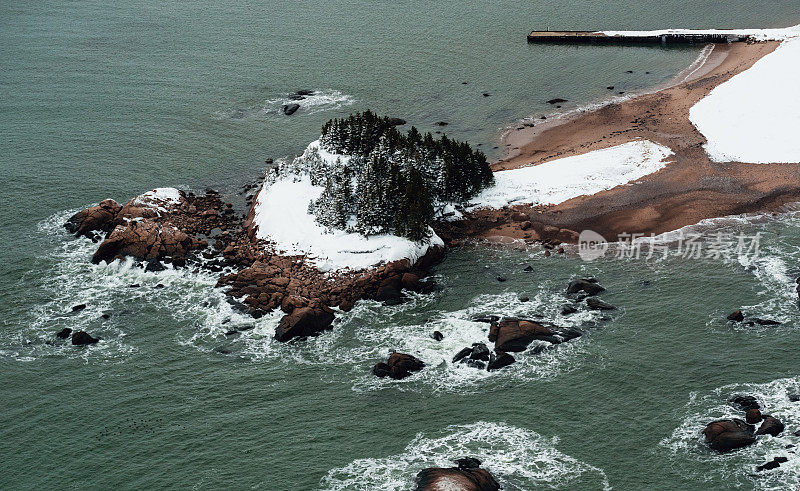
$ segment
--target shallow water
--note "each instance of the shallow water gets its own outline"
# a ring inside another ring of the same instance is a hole
[[[429,131],[438,120],[448,121],[447,133],[499,154],[495,138],[510,121],[552,110],[543,101],[559,96],[578,106],[603,99],[610,83],[630,92],[667,80],[697,57],[699,49],[527,46],[524,35],[533,28],[615,28],[784,26],[800,22],[795,6],[781,2],[729,2],[723,10],[713,2],[639,2],[630,5],[605,2],[462,3],[406,1],[383,6],[351,1],[324,6],[309,2],[187,3],[11,2],[1,5],[0,175],[6,183],[0,214],[0,365],[4,377],[0,400],[0,487],[258,487],[270,489],[404,489],[418,469],[467,454],[479,456],[508,490],[548,486],[564,489],[713,489],[799,486],[798,460],[760,478],[750,477],[755,465],[788,452],[800,415],[785,394],[797,387],[797,305],[793,279],[800,273],[799,216],[718,221],[697,230],[763,233],[758,260],[669,258],[663,261],[608,258],[587,264],[575,256],[544,258],[540,251],[477,246],[455,250],[434,271],[439,290],[387,309],[366,301],[338,319],[334,331],[305,343],[282,345],[271,340],[278,315],[253,320],[232,310],[208,273],[145,273],[132,263],[97,266],[88,263],[94,244],[69,237],[60,225],[72,212],[108,196],[121,200],[157,186],[218,187],[231,199],[264,170],[264,159],[285,157],[302,150],[327,119],[365,108],[404,118]],[[586,330],[584,337],[539,355],[522,353],[513,367],[491,374],[448,362],[462,346],[486,339],[486,326],[470,320],[481,312],[533,316]],[[725,399],[746,390],[787,423],[787,434],[728,456],[714,456],[698,445],[697,430],[704,420],[726,414]],[[602,298],[620,308],[607,315],[585,312],[566,318],[559,314],[566,282],[577,275],[596,275],[608,290]],[[429,368],[401,383],[375,379],[368,370],[391,349],[406,350],[424,358]],[[54,333],[64,327],[86,329],[105,340],[84,350],[55,342]],[[729,327],[723,317],[736,308],[785,323],[777,328]],[[320,91],[291,119],[277,113],[286,96],[303,87]],[[434,329],[446,335],[440,344],[429,337]],[[88,309],[71,315],[72,305],[87,303]]]

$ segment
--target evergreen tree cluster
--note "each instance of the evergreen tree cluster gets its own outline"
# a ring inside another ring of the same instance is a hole
[[[341,156],[335,163],[326,162],[317,152],[278,168],[277,175],[308,175],[314,185],[323,186],[324,190],[318,199],[311,203],[310,210],[321,224],[331,228],[353,231],[366,235],[391,233],[417,241],[428,238],[436,207],[445,203],[464,203],[495,181],[484,154],[474,150],[466,143],[454,141],[444,136],[437,140],[429,132],[423,136],[414,126],[406,135],[402,133],[387,119],[367,111],[327,122],[322,129],[321,146],[324,151]]]

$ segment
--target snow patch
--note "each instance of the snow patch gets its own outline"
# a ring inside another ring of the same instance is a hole
[[[277,250],[288,255],[307,255],[320,271],[333,271],[346,269],[359,270],[398,260],[407,259],[414,262],[423,256],[431,245],[442,246],[444,242],[430,229],[431,235],[427,242],[419,243],[395,235],[385,234],[366,237],[356,233],[328,229],[317,223],[314,216],[308,213],[309,204],[318,198],[323,190],[322,186],[313,186],[308,176],[289,175],[262,189],[257,198],[254,223],[257,227],[257,237],[274,242]],[[334,163],[337,156],[319,150],[320,155],[327,161],[332,157]]]
[[[156,209],[162,212],[166,212],[167,208],[179,204],[182,198],[178,189],[170,187],[166,187],[162,188],[157,188],[142,194],[134,198],[133,205],[147,207]]]
[[[640,140],[576,156],[563,158],[528,167],[495,172],[495,185],[486,189],[471,202],[471,209],[483,207],[496,208],[517,204],[558,204],[578,196],[594,194],[638,179],[661,169],[667,165],[665,159],[674,154],[670,149],[647,140]]]
[[[758,61],[750,68],[717,87],[706,97],[693,106],[690,111],[690,120],[707,139],[705,148],[711,159],[717,162],[784,163],[800,162],[800,141],[796,134],[800,121],[800,38],[786,41],[773,52]]]

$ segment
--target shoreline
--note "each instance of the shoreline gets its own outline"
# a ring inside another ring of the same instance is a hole
[[[633,100],[643,96],[650,95],[700,78],[719,66],[728,57],[729,45],[708,44],[703,47],[695,60],[679,72],[667,80],[658,84],[635,91],[627,92],[623,95],[614,95],[563,111],[556,111],[542,115],[547,118],[544,121],[533,116],[525,117],[507,125],[501,132],[499,138],[499,145],[503,150],[502,155],[493,165],[512,159],[520,155],[520,149],[544,131],[549,130],[568,123],[589,113],[596,111],[613,104],[619,104]],[[525,126],[535,122],[536,126]]]
[[[662,88],[656,87],[621,101],[611,100],[591,110],[583,110],[573,116],[559,119],[507,136],[521,139],[518,151],[491,165],[494,171],[509,170],[582,154],[639,140],[647,140],[671,148],[675,154],[665,168],[631,183],[593,194],[573,198],[556,205],[515,205],[500,209],[481,209],[466,213],[462,224],[448,224],[445,234],[454,243],[468,238],[497,240],[522,239],[529,243],[557,239],[575,242],[578,230],[594,230],[610,241],[622,233],[660,234],[698,223],[704,219],[749,213],[779,211],[784,204],[800,201],[800,163],[776,164],[720,163],[711,161],[703,146],[707,142],[689,120],[689,109],[716,87],[749,68],[780,45],[777,41],[717,45],[705,58],[701,56]]]

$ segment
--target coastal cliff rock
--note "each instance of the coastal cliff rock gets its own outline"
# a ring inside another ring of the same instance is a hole
[[[165,257],[180,258],[186,257],[187,253],[198,246],[200,242],[173,226],[159,223],[149,219],[142,219],[117,226],[100,245],[92,258],[92,262],[96,264],[105,261],[109,262],[118,256],[130,256],[141,260],[160,259]]]
[[[117,202],[111,199],[107,199],[100,202],[99,205],[83,210],[71,216],[64,225],[69,232],[77,236],[84,236],[89,237],[91,232],[108,232],[112,230],[118,213],[123,208]]]
[[[247,267],[237,272],[222,276],[216,286],[230,286],[229,294],[240,299],[252,310],[271,311],[284,305],[284,299],[288,296],[310,299],[318,299],[322,304],[348,311],[357,300],[371,299],[391,303],[401,301],[402,289],[423,292],[430,290],[430,283],[422,282],[420,278],[427,275],[427,271],[444,256],[444,248],[432,246],[423,257],[413,264],[406,260],[395,261],[375,268],[357,271],[347,271],[336,274],[327,274],[318,270],[302,256],[284,256],[260,252],[243,240],[231,247],[231,259],[237,262],[247,262],[247,258],[239,258],[243,253],[257,255],[256,259]]]
[[[481,463],[478,459],[470,458],[457,459],[458,467],[440,468],[435,467],[423,469],[417,474],[415,491],[432,491],[448,489],[463,491],[496,491],[500,489],[500,485],[488,471],[479,467]]]
[[[276,333],[276,338],[283,340],[312,335],[330,328],[332,312],[322,308],[335,307],[348,312],[358,300],[370,299],[399,304],[403,299],[403,291],[430,292],[434,284],[423,280],[432,266],[441,260],[445,252],[443,247],[430,247],[425,255],[413,263],[406,259],[358,271],[322,272],[305,256],[288,256],[274,250],[271,243],[257,238],[254,232],[252,200],[247,214],[237,216],[231,203],[224,203],[215,191],[207,190],[204,196],[183,192],[173,188],[159,188],[140,195],[120,205],[110,199],[76,214],[64,225],[71,232],[83,235],[98,231],[107,233],[91,259],[95,263],[129,257],[148,262],[147,271],[159,271],[167,262],[180,267],[188,262],[213,272],[222,272],[226,266],[235,266],[238,270],[220,276],[216,286],[227,288],[226,293],[241,301],[244,308],[256,317],[279,308],[287,314]],[[296,312],[310,307],[314,314],[313,321],[308,311]]]
[[[756,439],[754,426],[748,424],[744,421],[735,417],[734,419],[721,420],[710,422],[702,432],[709,447],[720,452],[726,452],[753,444]]]

